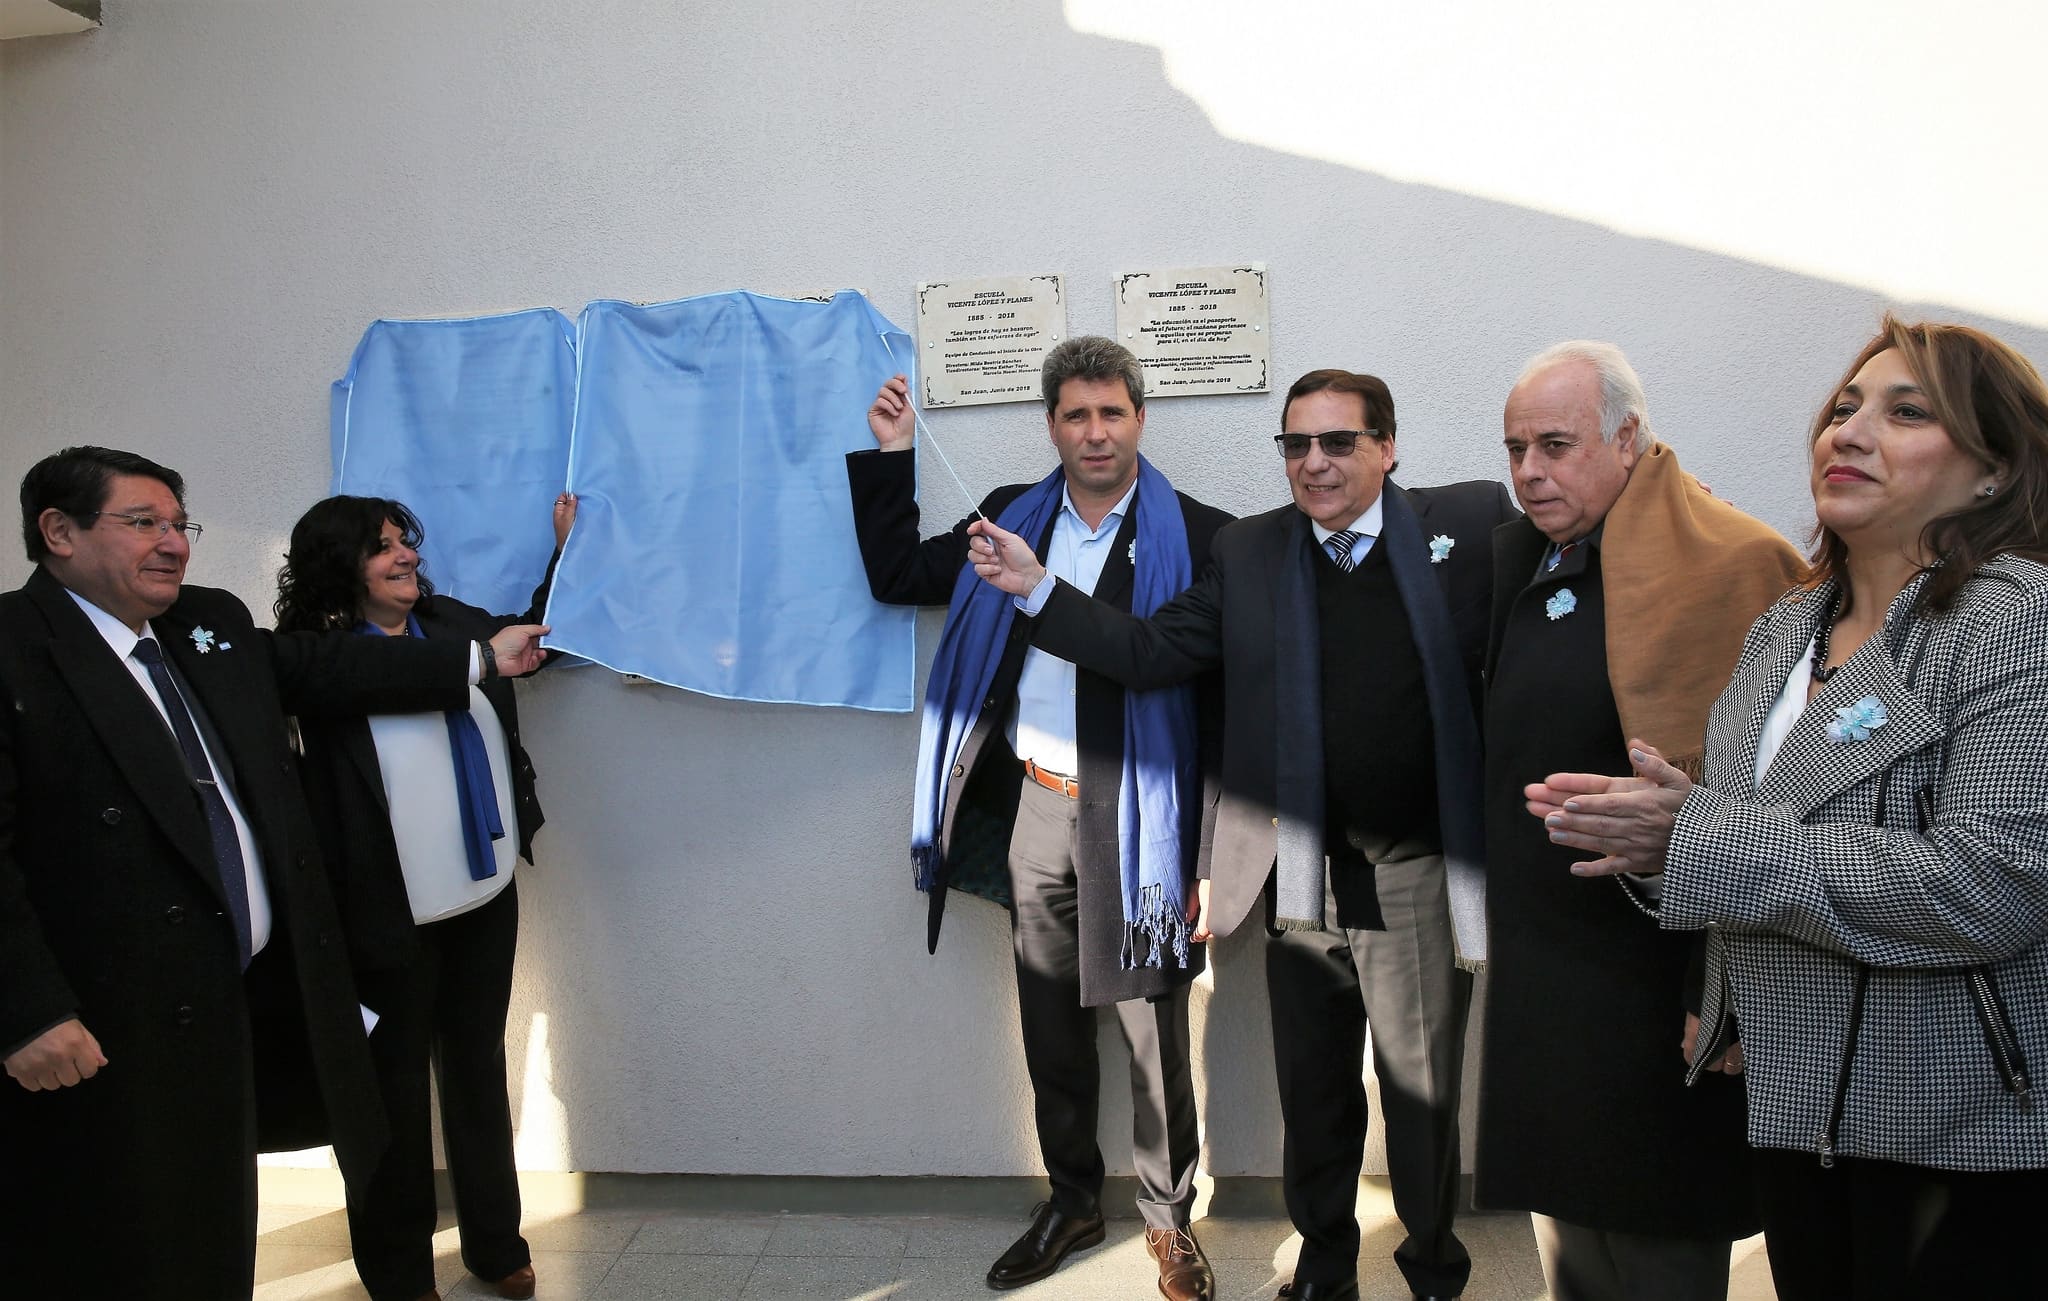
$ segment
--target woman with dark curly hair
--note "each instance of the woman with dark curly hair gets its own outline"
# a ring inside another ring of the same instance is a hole
[[[503,1043],[517,929],[514,852],[532,862],[531,838],[542,822],[510,680],[486,674],[465,711],[442,714],[300,719],[305,789],[325,851],[364,1002],[381,1019],[369,1038],[393,1138],[379,1167],[349,1179],[348,1216],[357,1271],[374,1301],[436,1299],[432,1247],[437,1215],[431,1150],[430,1069],[439,1083],[443,1132],[465,1266],[504,1298],[532,1297],[536,1285],[530,1251],[522,1236]],[[528,612],[500,617],[436,593],[421,570],[419,521],[402,503],[339,495],[317,503],[295,524],[274,610],[280,631],[351,629],[364,635],[487,640],[499,627],[540,620],[554,571],[552,560]],[[576,514],[576,498],[564,493],[553,506],[557,556]]]
[[[1847,1299],[2041,1296],[2044,1274],[2037,1221],[2048,1198],[2048,1116],[2032,1094],[2030,1070],[2048,1063],[2048,496],[2048,388],[2026,358],[1995,338],[1962,325],[1905,324],[1888,316],[1816,415],[1810,433],[1810,481],[1818,520],[1812,578],[1758,619],[1708,722],[1703,779],[1696,785],[1641,743],[1631,743],[1632,778],[1557,773],[1524,792],[1556,842],[1600,854],[1573,871],[1663,873],[1658,915],[1665,928],[1707,930],[1707,996],[1687,1051],[1695,1070],[1745,1074],[1755,1173],[1778,1297]]]

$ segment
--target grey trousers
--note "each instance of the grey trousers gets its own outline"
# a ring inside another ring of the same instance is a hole
[[[1552,1301],[1725,1301],[1728,1291],[1732,1244],[1729,1240],[1699,1239],[1607,1232],[1532,1213],[1531,1218],[1545,1279]]]
[[[1073,852],[1077,802],[1027,779],[1023,783],[1009,860],[1014,903],[1013,945],[1025,1057],[1034,1092],[1036,1129],[1057,1210],[1079,1217],[1098,1211],[1106,1166],[1097,1142],[1100,1067],[1097,1049],[1097,1010],[1081,1005],[1077,889]],[[1140,1187],[1137,1207],[1149,1228],[1184,1228],[1189,1220],[1200,1141],[1191,1075],[1187,985],[1163,997],[1117,1003],[1114,1010],[1130,1053],[1134,1125],[1133,1160]]]
[[[1323,931],[1283,931],[1267,926],[1266,962],[1284,1135],[1283,1187],[1290,1218],[1303,1240],[1295,1281],[1339,1286],[1356,1278],[1360,1240],[1355,1207],[1368,1120],[1363,1065],[1368,1023],[1385,1119],[1386,1147],[1395,1210],[1408,1236],[1393,1255],[1413,1293],[1456,1297],[1470,1274],[1470,1256],[1453,1231],[1460,1177],[1458,1112],[1470,977],[1455,967],[1443,859],[1432,857],[1376,866],[1372,875],[1385,929],[1344,929],[1338,924],[1334,892],[1326,886]]]

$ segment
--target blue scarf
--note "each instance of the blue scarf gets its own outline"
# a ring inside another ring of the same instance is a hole
[[[481,881],[496,875],[498,870],[491,844],[505,837],[489,760],[480,730],[467,709],[444,711],[455,776],[458,804],[471,879]],[[407,627],[409,636],[425,638],[417,618],[408,612]],[[363,620],[355,631],[367,635],[385,635],[375,625]]]
[[[1189,929],[1184,910],[1200,796],[1197,761],[1195,692],[1189,685],[1145,692],[1125,691],[1123,762],[1118,795],[1118,840],[1125,932],[1120,963],[1126,969],[1164,966],[1170,952],[1174,967],[1186,967]],[[1014,598],[978,578],[971,565],[962,565],[930,673],[921,723],[911,843],[915,885],[923,892],[938,888],[945,848],[938,841],[949,777],[996,676],[1016,611]],[[1132,609],[1141,618],[1188,586],[1192,572],[1180,502],[1166,478],[1141,456],[1133,507],[1136,517]],[[1005,529],[1036,543],[1062,504],[1064,472],[1057,469],[1013,500],[996,521]]]

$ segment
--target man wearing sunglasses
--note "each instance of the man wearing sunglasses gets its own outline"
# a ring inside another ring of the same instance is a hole
[[[384,1144],[384,1124],[345,951],[286,742],[285,711],[412,711],[462,706],[477,674],[537,668],[539,626],[505,629],[487,648],[401,638],[272,636],[231,593],[182,583],[198,525],[186,518],[181,476],[134,453],[82,446],[43,459],[22,479],[23,535],[33,574],[0,602],[0,838],[0,1147],[11,1195],[0,1219],[0,1274],[14,1296],[129,1296],[201,1301],[251,1295],[254,1272],[257,1144],[303,1148],[332,1140],[346,1170],[367,1169]],[[311,1129],[279,1130],[282,1115]]]
[[[1499,482],[1404,490],[1388,478],[1397,463],[1393,398],[1381,379],[1341,370],[1314,370],[1289,389],[1277,441],[1294,502],[1225,527],[1216,537],[1211,563],[1189,590],[1141,621],[1050,578],[1023,541],[991,525],[974,526],[976,570],[1032,614],[1032,645],[1137,689],[1160,687],[1219,665],[1224,671],[1223,781],[1199,934],[1228,935],[1260,904],[1285,1142],[1283,1180],[1290,1216],[1304,1243],[1293,1281],[1280,1295],[1301,1301],[1356,1297],[1360,1234],[1353,1211],[1367,1125],[1362,1055],[1370,1021],[1395,1207],[1408,1235],[1393,1256],[1414,1295],[1457,1296],[1469,1276],[1470,1258],[1452,1230],[1459,1188],[1458,1097],[1469,980],[1455,960],[1483,958],[1478,690],[1491,588],[1490,532],[1516,512]]]

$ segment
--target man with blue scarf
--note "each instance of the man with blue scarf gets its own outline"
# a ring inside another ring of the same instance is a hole
[[[1031,616],[1033,645],[1143,691],[1223,667],[1222,787],[1210,839],[1211,876],[1196,937],[1226,935],[1260,907],[1284,1133],[1283,1184],[1290,1216],[1304,1241],[1293,1279],[1280,1293],[1293,1301],[1346,1301],[1359,1295],[1356,1195],[1367,1125],[1363,1056],[1370,1022],[1395,1210],[1408,1233],[1393,1258],[1415,1296],[1459,1295],[1471,1263],[1453,1230],[1460,1171],[1457,1115],[1469,978],[1455,964],[1484,958],[1480,747],[1476,708],[1491,589],[1490,533],[1515,510],[1497,481],[1403,490],[1388,477],[1396,466],[1394,400],[1382,380],[1331,368],[1307,373],[1288,390],[1278,436],[1293,503],[1224,528],[1196,584],[1145,620],[1117,612],[1056,579],[1007,528],[977,524],[971,549],[981,574],[1016,597]]]
[[[847,457],[859,544],[875,599],[898,604],[949,604],[924,706],[913,812],[914,883],[930,895],[928,943],[934,949],[949,887],[1010,907],[1024,1049],[1035,1097],[1036,1126],[1053,1193],[1028,1230],[989,1270],[990,1287],[1014,1288],[1051,1274],[1069,1252],[1101,1242],[1104,1162],[1096,1141],[1099,1082],[1095,1008],[1113,1004],[1133,1061],[1134,1155],[1148,1242],[1168,1301],[1204,1301],[1214,1293],[1211,1269],[1188,1228],[1199,1139],[1191,1077],[1187,987],[1204,960],[1192,933],[1194,884],[1206,800],[1197,721],[1202,691],[1192,686],[1137,693],[1030,649],[1013,601],[978,581],[967,563],[969,521],[920,541],[909,386],[901,375],[884,384],[867,416],[880,449]],[[1004,486],[988,496],[978,512],[1035,541],[1061,576],[1117,607],[1147,614],[1182,590],[1207,563],[1210,538],[1230,517],[1178,493],[1137,451],[1145,421],[1143,371],[1130,352],[1107,338],[1076,337],[1050,351],[1041,373],[1048,431],[1061,464],[1037,484]]]

